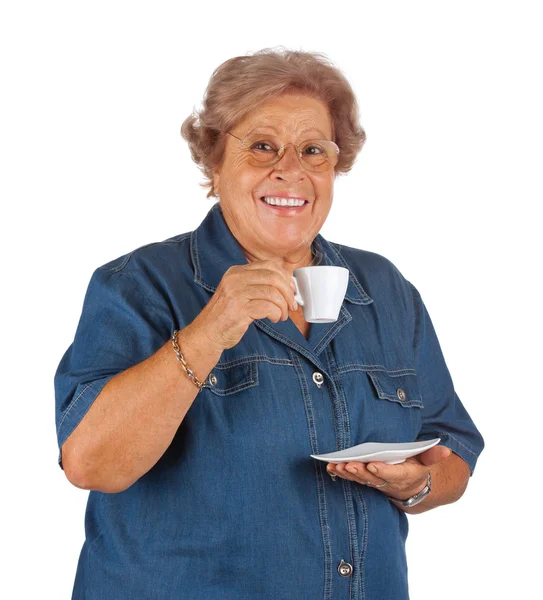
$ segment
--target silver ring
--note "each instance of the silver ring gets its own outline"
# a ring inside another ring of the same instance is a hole
[[[371,484],[376,488],[382,488],[387,486],[389,482],[386,482],[386,481],[382,484]]]

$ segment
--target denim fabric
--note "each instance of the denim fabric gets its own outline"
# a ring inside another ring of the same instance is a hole
[[[333,482],[322,463],[309,455],[341,450],[367,441],[406,442],[438,437],[473,469],[484,442],[456,394],[429,316],[418,292],[388,260],[376,254],[329,242],[318,234],[312,245],[316,263],[348,267],[351,276],[338,321],[311,325],[308,341],[290,320],[275,324],[267,319],[254,321],[237,346],[225,351],[212,371],[218,382],[199,393],[166,452],[151,470],[122,493],[89,492],[85,523],[86,536],[75,577],[73,600],[256,600],[400,600],[408,598],[405,542],[408,531],[407,517],[378,490],[338,478]],[[190,324],[210,299],[228,267],[248,262],[216,203],[195,231],[138,249],[97,269],[91,277],[75,339],[60,362],[55,378],[56,415],[59,449],[81,420],[108,379],[145,359],[165,344],[174,330]],[[350,576],[339,575],[338,566],[342,560],[353,566]]]

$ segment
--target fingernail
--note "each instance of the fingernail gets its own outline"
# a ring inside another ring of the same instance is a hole
[[[292,289],[294,290],[292,291],[296,291],[296,286],[293,280],[290,280],[290,284]]]
[[[297,304],[296,300],[294,300],[294,305],[293,303],[294,309],[295,310],[299,309],[298,308],[298,302]]]
[[[378,472],[377,468],[375,466],[371,465],[367,467],[369,471],[375,474]]]
[[[356,468],[351,466],[350,467],[346,467],[346,470],[350,472],[350,473],[357,474],[358,472]]]

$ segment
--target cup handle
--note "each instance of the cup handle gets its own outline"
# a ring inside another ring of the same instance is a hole
[[[296,301],[300,306],[304,306],[304,303],[300,293],[296,278],[292,275],[292,281],[293,279],[296,289],[295,295],[294,297]]]

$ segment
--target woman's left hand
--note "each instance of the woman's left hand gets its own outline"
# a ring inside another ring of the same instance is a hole
[[[425,487],[430,467],[448,458],[451,454],[451,450],[444,446],[437,445],[415,457],[408,458],[404,463],[391,465],[380,462],[373,462],[366,464],[359,462],[353,462],[334,464],[330,463],[327,467],[328,473],[337,475],[348,480],[375,488],[386,495],[395,499],[404,500],[419,492]],[[357,472],[350,472],[349,469],[355,469]]]

